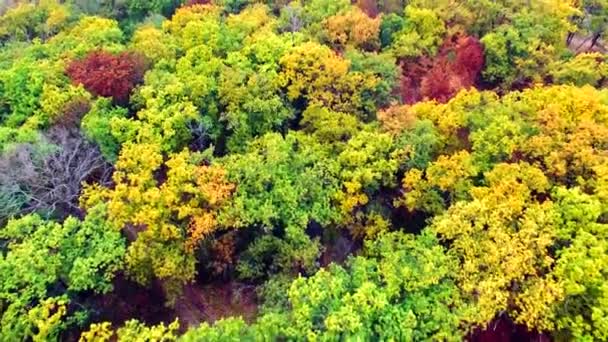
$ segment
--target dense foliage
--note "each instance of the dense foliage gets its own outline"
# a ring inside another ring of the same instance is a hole
[[[608,341],[608,90],[604,89],[608,70],[604,41],[608,24],[608,2],[596,0],[571,1],[311,0],[294,1],[216,0],[69,0],[7,1],[0,9],[0,340],[13,341],[221,341],[240,340],[407,341],[471,339],[498,321],[507,321],[530,334],[558,341]],[[222,288],[236,288],[236,295],[217,295]],[[232,302],[248,296],[251,309]]]

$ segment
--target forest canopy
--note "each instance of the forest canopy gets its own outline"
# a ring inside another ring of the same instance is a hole
[[[16,0],[0,4],[0,341],[474,341],[497,340],[608,341],[608,49],[608,2],[601,0],[186,0]]]

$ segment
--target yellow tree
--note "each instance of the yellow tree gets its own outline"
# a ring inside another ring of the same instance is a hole
[[[533,317],[535,313],[528,312],[544,305],[548,305],[558,300],[561,296],[561,291],[557,283],[549,277],[543,278],[538,276],[547,272],[554,262],[549,250],[555,239],[556,225],[552,201],[538,202],[534,196],[548,192],[549,182],[540,170],[525,163],[518,164],[499,164],[490,172],[485,175],[488,186],[471,188],[470,193],[473,199],[469,202],[459,202],[450,207],[444,214],[436,217],[429,228],[450,245],[450,252],[457,256],[461,262],[457,275],[457,283],[469,299],[478,305],[479,310],[469,318],[471,321],[481,323],[490,321],[497,312],[509,310],[513,302],[529,304],[520,306],[520,312],[513,313],[516,319]],[[534,322],[537,327],[546,328],[542,323]]]
[[[177,50],[176,44],[171,40],[171,36],[165,32],[150,25],[146,25],[139,28],[135,31],[131,39],[130,48],[147,57],[148,60],[154,63],[164,59],[164,60],[171,61],[176,58]]]
[[[221,12],[219,7],[211,5],[196,5],[179,8],[171,19],[163,22],[162,27],[163,31],[169,34],[180,48],[186,50],[199,45],[206,45],[216,49],[219,44],[219,38],[220,25],[219,21]]]
[[[353,7],[350,11],[343,14],[339,14],[328,18],[324,21],[324,25],[326,38],[333,46],[343,49],[345,46],[350,45],[366,50],[377,50],[380,46],[380,31],[381,17],[371,18],[357,7]]]
[[[472,178],[477,175],[478,171],[474,164],[470,154],[466,151],[461,151],[451,155],[443,155],[438,157],[436,161],[430,163],[425,171],[414,168],[408,171],[403,180],[404,197],[396,202],[397,205],[402,205],[411,211],[420,210],[430,213],[441,213],[445,207],[456,201],[468,198],[468,192],[473,185]]]
[[[101,201],[108,203],[108,218],[114,225],[123,229],[131,241],[127,251],[127,272],[130,277],[144,285],[154,278],[160,279],[163,283],[171,301],[184,283],[192,280],[195,274],[195,252],[201,240],[209,236],[219,228],[216,219],[217,211],[231,194],[234,186],[226,180],[224,170],[216,166],[201,165],[201,157],[186,150],[171,156],[167,161],[163,162],[160,146],[151,144],[126,144],[119,157],[113,179],[115,186],[111,189],[94,186],[86,189],[83,198],[83,205],[88,208]]]
[[[308,42],[295,47],[279,60],[282,68],[278,81],[286,89],[288,98],[292,101],[304,100],[310,104],[324,106],[332,110],[339,112],[363,115],[376,111],[373,100],[365,96],[366,92],[372,92],[378,81],[375,75],[359,72],[350,72],[350,62],[343,59],[327,47],[313,42]]]

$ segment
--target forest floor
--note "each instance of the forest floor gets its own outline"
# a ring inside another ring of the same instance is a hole
[[[143,287],[120,276],[114,282],[114,291],[108,294],[94,297],[90,306],[97,308],[94,319],[98,321],[109,321],[116,327],[121,327],[128,319],[136,319],[150,325],[162,323],[169,324],[177,318],[180,323],[180,329],[183,333],[189,328],[198,326],[203,322],[212,323],[220,319],[233,316],[242,318],[247,322],[253,322],[257,314],[258,303],[256,290],[254,286],[233,281],[222,283],[200,284],[195,282],[184,287],[183,293],[177,300],[173,307],[166,306],[164,292],[161,285],[157,282],[148,287]]]
[[[605,47],[605,43],[601,40],[597,42],[594,46],[591,46],[592,42],[592,36],[584,36],[577,34],[572,38],[568,46],[571,51],[575,53],[592,52],[598,52],[604,54],[608,53],[608,49]]]
[[[552,340],[547,334],[529,331],[525,326],[516,324],[505,315],[503,315],[489,323],[485,329],[478,328],[469,335],[465,340],[469,342],[549,342]]]
[[[256,290],[254,286],[236,282],[231,282],[227,283],[216,283],[205,285],[192,284],[185,287],[183,294],[177,301],[174,309],[177,317],[180,321],[182,329],[198,326],[202,322],[213,322],[222,318],[233,316],[237,317],[240,316],[247,322],[252,322],[255,318],[257,314],[257,299]]]

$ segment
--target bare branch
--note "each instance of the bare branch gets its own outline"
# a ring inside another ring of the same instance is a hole
[[[30,144],[23,144],[0,158],[0,207],[0,221],[4,220],[10,216],[34,211],[64,217],[71,214],[78,216],[82,214],[78,206],[78,199],[84,182],[97,182],[101,184],[108,184],[110,180],[111,166],[105,162],[101,154],[97,148],[87,142],[76,132],[63,127],[58,127],[51,130],[45,137],[45,142],[36,145]]]

